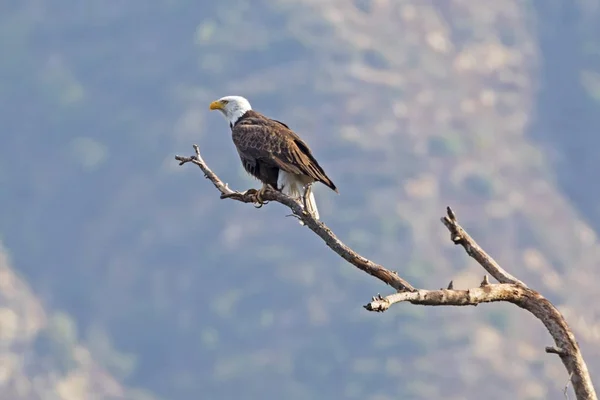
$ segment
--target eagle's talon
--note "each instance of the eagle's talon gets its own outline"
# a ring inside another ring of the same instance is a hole
[[[263,202],[262,197],[258,192],[255,196],[255,202],[254,207],[258,209],[263,207],[266,204],[268,204],[268,201],[264,201]]]
[[[268,202],[263,200],[263,195],[264,195],[266,191],[270,190],[270,186],[266,184],[265,184],[260,188],[262,189],[257,190],[255,194],[254,193],[255,198],[255,202],[259,205],[255,205],[255,208],[260,208],[264,205],[269,203]]]

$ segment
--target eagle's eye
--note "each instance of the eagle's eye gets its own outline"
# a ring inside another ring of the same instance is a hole
[[[225,105],[226,105],[230,102],[227,100],[222,100],[222,104]]]

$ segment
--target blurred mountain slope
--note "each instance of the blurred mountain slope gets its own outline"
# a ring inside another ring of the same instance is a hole
[[[474,286],[481,280],[482,270],[451,244],[438,219],[451,204],[470,233],[509,270],[545,294],[565,311],[577,334],[592,372],[600,369],[598,311],[595,302],[598,250],[596,229],[559,186],[548,151],[562,152],[541,128],[532,136],[529,130],[545,115],[535,115],[541,69],[554,60],[544,59],[537,31],[545,7],[535,2],[405,1],[225,1],[89,2],[24,0],[0,5],[0,37],[0,51],[11,56],[0,60],[0,112],[6,131],[0,138],[0,229],[17,267],[40,300],[27,297],[6,307],[20,318],[28,318],[22,309],[28,301],[65,312],[52,320],[67,326],[73,317],[78,334],[70,340],[125,387],[141,387],[164,399],[225,398],[464,399],[477,395],[489,399],[560,399],[567,377],[559,360],[542,352],[551,341],[539,323],[514,307],[494,305],[472,309],[430,309],[400,306],[383,315],[370,315],[359,307],[372,295],[387,289],[344,263],[275,203],[260,209],[221,200],[195,167],[178,168],[172,155],[191,152],[191,143],[199,143],[209,166],[234,188],[258,186],[242,172],[223,118],[207,111],[209,101],[227,94],[247,95],[256,109],[284,121],[305,137],[342,193],[338,196],[316,187],[322,217],[347,244],[422,286],[441,287],[453,278],[456,287]],[[47,357],[59,364],[59,354],[43,355],[48,342],[35,330],[33,359]]]
[[[88,350],[78,344],[77,328],[70,317],[61,312],[55,312],[48,316],[28,287],[13,271],[4,249],[0,247],[0,339],[3,345],[0,357],[0,380],[2,387],[2,398],[11,399],[43,399],[58,398],[75,400],[84,398],[123,399],[125,391],[120,384],[92,359]],[[134,397],[140,400],[144,397]]]

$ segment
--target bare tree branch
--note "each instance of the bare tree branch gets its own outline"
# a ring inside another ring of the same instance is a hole
[[[441,219],[449,231],[453,242],[463,247],[469,256],[476,260],[500,284],[491,284],[486,274],[478,287],[465,290],[454,289],[452,280],[446,289],[434,290],[416,289],[394,271],[389,270],[361,256],[339,240],[327,226],[304,211],[302,203],[276,190],[269,190],[262,196],[263,200],[278,202],[290,208],[294,216],[298,217],[335,252],[354,266],[393,287],[398,292],[385,297],[378,294],[364,308],[370,311],[383,312],[394,304],[405,302],[419,305],[440,306],[465,306],[500,301],[512,303],[528,311],[541,321],[554,339],[555,346],[546,347],[546,352],[559,355],[568,373],[578,400],[598,400],[586,365],[573,333],[556,307],[539,293],[529,287],[506,271],[474,241],[458,223],[455,213],[448,206],[446,216]],[[194,145],[195,155],[190,157],[175,156],[180,165],[193,162],[203,171],[205,175],[221,193],[221,198],[229,198],[245,203],[256,203],[256,189],[251,189],[245,192],[233,191],[210,169],[201,157],[199,147]]]
[[[371,302],[364,306],[367,310],[381,312],[387,310],[392,304],[403,302],[409,302],[413,304],[435,306],[476,306],[482,303],[505,301],[514,302],[518,299],[522,299],[527,295],[521,286],[512,284],[487,284],[479,287],[465,290],[448,289],[432,290],[418,289],[413,292],[398,292],[385,297],[378,295],[372,298]]]
[[[360,255],[346,245],[323,223],[313,218],[311,214],[305,212],[302,203],[278,191],[269,190],[262,196],[263,200],[278,202],[290,208],[293,214],[304,222],[306,226],[319,236],[332,250],[347,261],[361,270],[379,279],[399,291],[414,291],[415,289],[395,272],[387,269],[380,265],[375,263]],[[207,165],[201,157],[198,145],[193,145],[196,155],[189,157],[175,156],[180,166],[190,162],[196,164],[204,173],[206,178],[210,180],[221,193],[221,198],[228,198],[247,203],[256,203],[256,190],[252,189],[245,192],[232,191]]]
[[[456,244],[462,246],[468,254],[472,257],[487,271],[503,285],[492,285],[499,286],[510,284],[521,289],[521,291],[515,291],[513,295],[503,300],[514,304],[528,311],[541,321],[554,339],[556,347],[547,347],[546,352],[559,355],[569,375],[578,400],[597,400],[597,396],[588,370],[575,337],[565,319],[555,306],[538,292],[529,288],[525,284],[508,273],[472,239],[458,223],[454,212],[448,207],[446,216],[441,220],[450,232],[452,241]]]
[[[527,287],[524,283],[511,275],[506,271],[491,257],[481,249],[478,245],[457,222],[456,216],[451,208],[447,206],[447,216],[443,217],[441,220],[450,232],[451,238],[454,244],[463,246],[468,255],[475,259],[478,263],[500,283],[516,284]]]

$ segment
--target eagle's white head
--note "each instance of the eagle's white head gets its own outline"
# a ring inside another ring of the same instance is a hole
[[[232,127],[238,119],[244,114],[248,111],[252,109],[251,105],[247,99],[241,96],[226,96],[212,102],[209,106],[210,110],[217,110],[221,112],[224,116]]]

